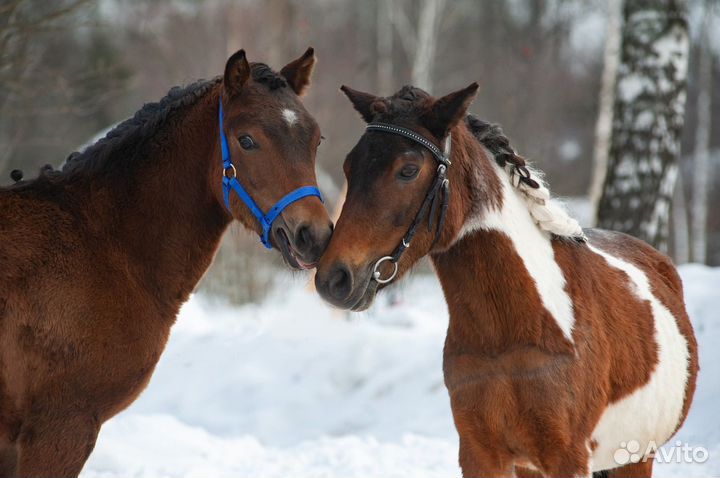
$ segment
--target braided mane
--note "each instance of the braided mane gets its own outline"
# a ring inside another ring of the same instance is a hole
[[[561,237],[571,237],[585,241],[585,236],[578,222],[570,216],[558,201],[551,199],[550,192],[542,176],[542,172],[528,165],[526,159],[516,154],[499,125],[486,122],[472,115],[468,115],[466,121],[470,130],[478,140],[493,156],[498,165],[506,171],[509,169],[510,182],[521,194],[533,219],[540,228]]]

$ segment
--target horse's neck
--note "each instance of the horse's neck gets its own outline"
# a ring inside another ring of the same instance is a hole
[[[109,240],[127,263],[127,271],[140,286],[151,294],[161,308],[177,309],[193,290],[210,264],[229,220],[213,192],[212,184],[208,180],[218,132],[215,119],[217,110],[212,107],[214,94],[210,93],[176,118],[161,131],[148,151],[149,157],[137,170],[129,171],[127,179],[108,178],[109,199],[99,205],[112,220],[103,227],[111,227]],[[217,165],[217,182],[221,181],[221,166]]]
[[[490,206],[465,223],[457,241],[445,252],[433,256],[433,260],[447,299],[451,318],[448,333],[448,345],[458,351],[485,353],[495,355],[523,346],[536,346],[551,352],[567,352],[571,346],[571,337],[574,320],[571,300],[565,290],[565,279],[555,259],[550,235],[539,229],[533,221],[524,202],[511,185],[505,171],[492,163],[502,194],[502,207]]]

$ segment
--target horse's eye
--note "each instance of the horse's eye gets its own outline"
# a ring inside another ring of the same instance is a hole
[[[243,149],[248,150],[252,149],[256,146],[252,138],[248,135],[243,135],[238,138],[240,144]]]
[[[399,172],[398,175],[401,179],[406,180],[410,180],[415,178],[418,174],[420,169],[417,165],[409,164],[404,166]]]

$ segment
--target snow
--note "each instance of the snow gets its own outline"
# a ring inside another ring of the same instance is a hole
[[[442,377],[441,354],[447,323],[446,307],[436,278],[420,274],[403,282],[400,304],[390,305],[386,296],[379,297],[376,305],[368,313],[351,315],[328,308],[305,284],[283,279],[265,303],[234,308],[197,295],[184,306],[149,388],[130,408],[105,424],[82,477],[144,476],[460,476],[457,460],[457,438]],[[720,313],[716,305],[720,269],[688,264],[681,268],[689,312],[694,322],[700,345],[702,369],[690,417],[675,439],[694,446],[708,447],[710,459],[702,464],[656,463],[656,476],[696,476],[720,474],[720,417],[715,411],[720,392]]]

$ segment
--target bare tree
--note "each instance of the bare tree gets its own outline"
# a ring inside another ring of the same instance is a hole
[[[38,36],[57,26],[57,22],[76,13],[82,5],[90,0],[75,0],[41,4],[24,0],[9,0],[0,4],[0,172],[4,171],[22,138],[24,132],[21,126],[14,125],[13,113],[20,100],[34,95],[37,89],[28,87],[25,83],[29,75],[43,66],[37,62]]]
[[[107,119],[109,103],[125,90],[130,73],[123,65],[106,30],[95,28],[101,24],[98,6],[91,4],[90,0],[61,0],[50,2],[35,0],[10,0],[0,4],[0,172],[9,167],[18,167],[31,171],[42,164],[60,164],[69,152],[111,121]]]
[[[378,94],[383,95],[387,95],[391,94],[394,87],[393,70],[393,15],[394,9],[391,0],[378,0],[376,6],[377,19],[376,23],[377,27],[377,80]]]
[[[690,253],[689,248],[688,213],[687,202],[685,198],[685,188],[682,174],[678,174],[672,205],[673,246],[673,258],[676,264],[683,264],[689,262]]]
[[[699,64],[697,106],[697,123],[695,131],[695,144],[693,164],[691,232],[692,248],[692,261],[700,263],[706,263],[707,246],[708,179],[709,171],[711,108],[712,71],[713,55],[710,45],[710,35],[713,27],[714,1],[706,0],[698,45]]]
[[[599,104],[599,111],[595,131],[595,142],[593,154],[593,170],[590,188],[590,198],[592,210],[596,210],[601,194],[607,168],[608,157],[612,127],[614,97],[620,54],[621,26],[622,14],[622,0],[608,0],[607,25],[603,61],[603,70]]]
[[[418,16],[417,26],[413,28],[407,12],[398,1],[393,1],[395,8],[392,18],[397,29],[405,52],[412,61],[411,83],[415,86],[431,91],[433,86],[432,75],[432,67],[437,46],[439,22],[442,17],[441,13],[447,0],[421,0]]]
[[[687,19],[687,5],[685,0],[632,0],[624,4],[620,63],[614,104],[612,129],[607,171],[597,212],[598,223],[600,227],[622,231],[640,238],[663,251],[667,248],[669,212],[677,175],[677,159],[680,148],[680,136],[684,118],[686,94],[686,83],[689,43]]]

